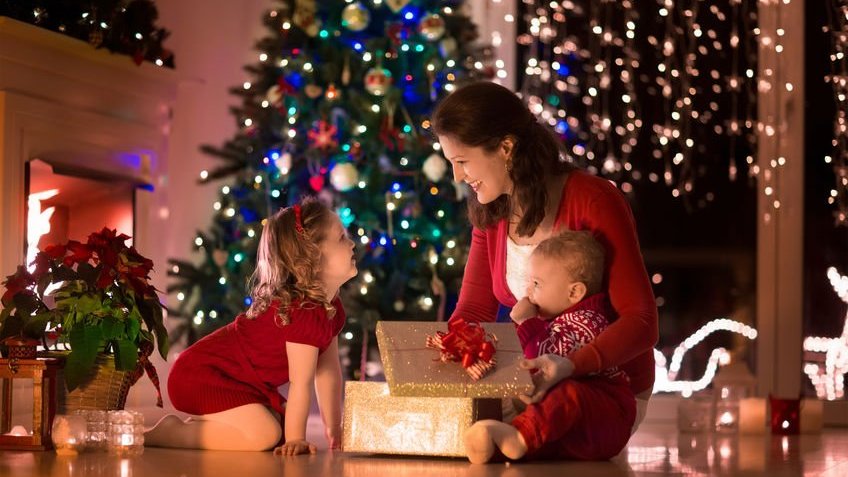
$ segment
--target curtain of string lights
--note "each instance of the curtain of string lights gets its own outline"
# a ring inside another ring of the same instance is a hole
[[[519,90],[529,107],[565,140],[571,160],[588,169],[616,181],[624,192],[631,193],[635,184],[642,182],[665,184],[673,196],[683,200],[687,207],[707,207],[723,182],[756,176],[759,170],[755,160],[758,122],[756,116],[758,34],[756,0],[660,0],[636,2],[631,0],[522,0],[519,5],[518,20],[519,65],[518,72]]]
[[[834,119],[833,142],[833,154],[825,157],[825,162],[833,164],[836,182],[827,199],[828,203],[835,207],[834,214],[837,225],[848,226],[848,0],[829,0],[828,17],[828,25],[824,26],[825,31],[831,33],[831,73],[825,79],[832,84],[836,114]]]

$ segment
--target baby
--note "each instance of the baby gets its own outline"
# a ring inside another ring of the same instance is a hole
[[[521,408],[520,402],[505,401],[505,422],[486,420],[475,423],[466,433],[466,450],[471,461],[479,464],[492,458],[496,446],[507,458],[552,458],[590,460],[607,459],[619,453],[628,440],[635,417],[635,400],[626,375],[615,367],[593,375],[567,379],[550,390],[540,403],[529,405],[516,416],[509,403]],[[604,249],[587,231],[566,231],[541,242],[532,253],[529,263],[527,296],[519,301],[509,315],[518,326],[517,330],[526,359],[531,359],[548,353],[566,357],[574,351],[592,342],[607,326],[610,313],[603,291]]]

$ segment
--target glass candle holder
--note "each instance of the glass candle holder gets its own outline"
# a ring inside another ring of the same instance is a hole
[[[87,421],[86,444],[86,449],[96,451],[105,451],[107,447],[108,412],[104,410],[76,410],[73,414],[81,416]]]
[[[681,432],[701,432],[710,430],[712,407],[712,397],[705,394],[703,395],[695,395],[689,398],[682,399],[678,405],[677,416],[678,430]]]
[[[87,423],[84,417],[79,415],[56,415],[54,418],[51,433],[51,437],[55,450],[58,455],[75,455],[86,446]]]
[[[141,413],[134,411],[110,411],[108,417],[108,451],[113,454],[124,456],[132,456],[142,454],[144,449],[144,418]]]
[[[727,433],[737,432],[739,428],[739,400],[734,401],[721,401],[716,405],[715,420],[715,430],[718,432],[729,432]]]

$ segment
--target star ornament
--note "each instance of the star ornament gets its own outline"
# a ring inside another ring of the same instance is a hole
[[[338,143],[335,138],[338,131],[337,127],[322,120],[317,123],[315,127],[307,132],[308,139],[313,147],[324,151],[334,149],[338,147]]]

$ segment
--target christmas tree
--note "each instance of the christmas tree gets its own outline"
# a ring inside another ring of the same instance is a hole
[[[456,296],[464,267],[470,228],[465,215],[463,189],[455,185],[429,128],[428,117],[438,100],[465,81],[490,76],[485,48],[471,46],[477,31],[459,2],[423,0],[390,0],[369,2],[297,0],[280,4],[263,18],[271,34],[258,42],[259,62],[244,68],[253,78],[232,91],[244,99],[233,111],[240,129],[223,147],[204,147],[221,165],[200,175],[202,181],[232,177],[213,206],[216,212],[211,227],[198,233],[194,244],[204,257],[199,264],[173,259],[169,273],[175,278],[168,291],[176,294],[180,306],[169,315],[181,320],[171,336],[190,343],[233,320],[251,303],[246,282],[254,268],[256,248],[265,217],[309,194],[333,206],[357,243],[359,275],[342,290],[349,321],[341,343],[367,352],[369,334],[379,319],[444,320],[446,304]]]

